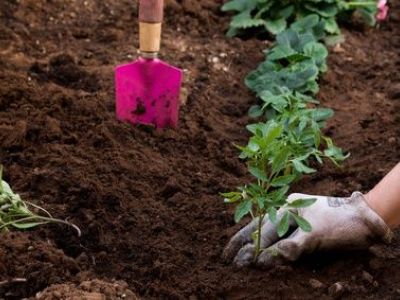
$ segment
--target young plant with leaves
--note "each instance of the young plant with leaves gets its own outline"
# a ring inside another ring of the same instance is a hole
[[[240,188],[238,192],[224,193],[225,203],[236,203],[235,221],[239,222],[243,217],[249,214],[258,221],[258,227],[253,237],[256,247],[255,260],[261,252],[261,230],[264,219],[268,217],[273,224],[279,222],[277,235],[282,236],[286,234],[289,228],[290,218],[294,218],[299,227],[305,231],[311,231],[311,225],[305,220],[296,214],[295,208],[310,206],[314,203],[314,199],[302,199],[291,203],[287,201],[287,194],[292,183],[300,178],[304,174],[310,174],[317,171],[309,166],[310,159],[315,159],[322,164],[322,159],[326,157],[337,163],[345,159],[345,157],[340,149],[334,146],[330,140],[322,135],[320,128],[321,124],[326,117],[326,112],[315,109],[308,109],[303,106],[301,101],[292,96],[288,96],[287,106],[282,109],[282,114],[277,118],[264,123],[253,124],[246,127],[252,134],[247,147],[238,147],[241,151],[240,158],[247,160],[249,172],[256,178],[255,182]],[[319,150],[322,139],[327,144],[324,151]],[[276,217],[279,210],[279,218]]]
[[[8,230],[12,227],[21,230],[33,228],[42,225],[50,223],[58,223],[67,225],[73,227],[77,232],[80,237],[81,233],[80,229],[75,225],[63,220],[53,218],[49,212],[42,208],[32,203],[22,200],[21,197],[13,192],[9,184],[2,179],[2,174],[3,168],[0,164],[0,231]],[[41,211],[44,215],[37,214],[31,211],[29,207]]]
[[[376,21],[376,17],[378,10],[377,2],[372,0],[362,1],[328,0],[235,0],[227,2],[222,8],[223,11],[233,11],[237,13],[233,18],[228,32],[228,36],[234,36],[239,34],[245,30],[251,28],[259,28],[275,35],[287,29],[294,21],[299,20],[311,14],[318,14],[324,21],[324,30],[331,35],[336,35],[340,34],[340,30],[336,20],[343,13],[357,11],[360,13],[367,23],[373,26]]]

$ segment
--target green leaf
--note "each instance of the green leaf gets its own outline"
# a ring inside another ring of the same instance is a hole
[[[265,200],[267,200],[263,197],[257,197],[256,199],[258,207],[262,210],[264,210],[265,206]]]
[[[294,175],[284,175],[286,176],[281,176],[274,179],[271,183],[272,186],[275,187],[282,187],[288,185],[296,179],[296,176]]]
[[[47,224],[50,222],[40,221],[36,222],[22,223],[18,223],[18,221],[15,222],[10,225],[18,229],[28,229],[36,227],[42,225]]]
[[[279,237],[282,237],[288,232],[290,224],[290,214],[287,212],[285,212],[279,223],[279,224],[277,228],[277,232]]]
[[[294,30],[288,29],[276,36],[276,43],[280,46],[286,46],[293,49],[294,48],[293,46],[298,44],[300,39],[299,34],[299,33]]]
[[[272,172],[274,173],[278,173],[285,168],[288,162],[288,158],[290,154],[290,150],[287,148],[282,148],[284,149],[280,149],[278,153],[273,157],[272,162]]]
[[[3,192],[3,183],[2,185],[3,179],[2,181],[3,175],[3,165],[0,165],[0,194],[4,193]]]
[[[237,11],[239,12],[250,9],[251,10],[255,8],[257,3],[257,0],[234,0],[226,3],[222,6],[221,10],[226,12],[227,11]]]
[[[318,122],[325,121],[329,119],[334,116],[334,112],[332,109],[326,108],[319,108],[313,110],[313,116],[314,120]]]
[[[280,112],[284,112],[282,111],[288,106],[288,102],[284,96],[280,95],[272,95],[270,92],[264,91],[260,94],[261,99],[265,102],[265,103],[262,108],[263,110],[267,108],[265,107],[272,106],[276,111]]]
[[[348,158],[350,155],[351,154],[344,155],[342,149],[333,145],[324,151],[324,155],[332,159],[335,164],[337,164],[337,162],[341,162]]]
[[[267,211],[268,212],[268,216],[271,222],[274,224],[277,222],[277,210],[273,207],[269,207]]]
[[[324,20],[325,22],[325,28],[326,32],[327,32],[332,35],[336,35],[340,34],[340,29],[334,17],[330,18],[328,18]]]
[[[231,26],[235,28],[245,29],[254,27],[258,27],[264,25],[265,25],[265,21],[260,19],[253,19],[251,16],[251,10],[249,9],[237,15],[232,19]]]
[[[283,18],[279,19],[273,20],[266,20],[264,24],[267,30],[271,33],[276,35],[286,29],[287,23],[285,19]]]
[[[294,168],[300,173],[306,174],[310,174],[316,172],[316,170],[307,166],[299,160],[297,159],[296,159],[292,161]]]
[[[313,27],[317,26],[320,20],[320,18],[318,15],[314,14],[311,14],[306,17],[300,19],[291,25],[291,29],[293,29],[299,32],[303,32],[310,31]]]
[[[268,145],[269,144],[281,135],[283,130],[282,124],[277,124],[276,122],[268,123],[269,124],[271,124],[270,128],[265,137],[265,141]]]
[[[297,52],[290,47],[290,45],[280,45],[273,47],[268,53],[268,59],[273,60],[271,61],[279,60],[283,58],[286,58],[293,55],[297,53]]]
[[[274,203],[275,204],[279,205],[283,200],[286,200],[287,196],[286,198],[287,193],[289,190],[289,186],[284,186],[280,188],[273,191],[274,192],[269,193],[268,198],[272,200]]]
[[[234,219],[236,223],[240,222],[242,218],[248,214],[251,211],[252,207],[252,202],[251,200],[247,200],[242,202],[236,207],[234,218]]]
[[[294,219],[297,224],[303,231],[307,232],[311,232],[312,228],[311,224],[306,220],[300,216],[294,213],[291,213],[291,214],[294,218]]]
[[[268,178],[266,174],[265,170],[261,170],[259,167],[255,166],[249,166],[248,169],[250,173],[258,179],[262,181],[268,181]]]
[[[294,13],[295,7],[294,5],[289,5],[285,7],[280,10],[278,15],[282,18],[285,19],[286,19],[290,18],[293,14]]]
[[[249,110],[249,116],[253,118],[257,118],[263,115],[263,112],[260,106],[258,105],[253,105]]]
[[[317,13],[321,16],[326,18],[333,17],[337,14],[338,14],[338,9],[336,5],[337,4],[331,3],[333,4],[321,2],[317,4],[310,3],[306,3],[305,6],[308,9],[313,12]]]
[[[316,61],[320,61],[325,60],[328,56],[328,51],[326,47],[323,44],[315,42],[309,42],[311,43],[307,43],[304,47],[304,53],[309,56],[313,58]]]
[[[301,208],[308,207],[314,204],[317,200],[316,198],[311,198],[307,199],[298,199],[289,203],[289,206],[293,208]]]
[[[258,123],[256,124],[250,124],[246,126],[246,129],[252,133],[252,134],[257,135],[258,131],[261,131],[262,133],[262,129],[264,125],[263,123]]]
[[[226,193],[221,193],[221,197],[222,195],[224,198],[224,202],[227,203],[234,203],[241,199],[242,197],[242,193],[236,192],[230,192]]]
[[[260,146],[256,138],[251,138],[251,139],[247,147],[250,151],[255,152],[257,152],[260,148]]]
[[[256,153],[249,148],[250,147],[246,147],[236,146],[238,149],[242,151],[240,155],[239,154],[239,158],[244,159],[253,157],[255,154]]]

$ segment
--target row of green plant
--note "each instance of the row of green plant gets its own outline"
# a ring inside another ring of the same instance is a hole
[[[327,70],[328,48],[322,43],[328,35],[340,33],[335,19],[342,11],[357,7],[371,25],[377,11],[377,2],[350,2],[334,0],[279,1],[271,0],[233,0],[224,5],[223,10],[235,10],[240,13],[233,18],[229,35],[237,34],[240,30],[255,26],[261,26],[270,33],[277,34],[275,46],[266,51],[266,60],[246,77],[246,85],[260,98],[260,103],[251,107],[250,115],[255,118],[260,118],[264,121],[246,126],[252,136],[245,147],[237,146],[241,150],[240,158],[246,160],[249,172],[253,175],[254,181],[240,188],[236,191],[223,194],[226,203],[236,203],[235,221],[239,222],[244,216],[249,215],[258,220],[258,228],[252,236],[256,247],[255,260],[263,249],[260,248],[262,223],[266,217],[277,226],[278,235],[282,238],[287,232],[292,218],[303,231],[312,231],[311,224],[296,213],[296,208],[307,207],[314,203],[316,199],[300,199],[289,203],[287,199],[290,186],[304,175],[316,172],[315,163],[323,164],[324,159],[328,159],[338,166],[346,157],[341,149],[335,146],[331,139],[323,135],[321,131],[327,121],[335,113],[330,109],[316,107],[319,103],[314,96],[319,92],[318,77]]]
[[[234,221],[238,222],[248,214],[259,221],[258,231],[253,236],[256,246],[256,258],[260,252],[261,228],[264,218],[268,217],[272,223],[279,223],[277,228],[279,236],[285,235],[289,229],[290,218],[293,218],[302,230],[311,231],[311,225],[296,213],[294,209],[314,204],[315,199],[301,199],[291,203],[287,202],[287,195],[291,184],[302,177],[302,175],[317,172],[311,165],[315,162],[323,163],[323,159],[328,158],[337,165],[346,158],[341,149],[335,146],[330,138],[323,135],[321,131],[327,120],[334,115],[331,109],[315,107],[319,102],[313,97],[318,91],[318,75],[327,70],[326,61],[329,51],[319,41],[324,35],[324,21],[317,15],[313,14],[296,22],[288,29],[280,33],[277,37],[275,46],[266,52],[266,60],[254,71],[246,77],[246,85],[259,96],[261,103],[252,107],[249,114],[254,117],[264,117],[266,121],[246,126],[252,135],[246,147],[237,146],[241,151],[240,158],[245,159],[250,173],[254,176],[255,181],[233,192],[223,194],[226,202],[237,204]],[[278,218],[276,212],[280,209],[283,214]]]
[[[23,201],[19,195],[13,192],[9,184],[2,179],[3,168],[0,164],[0,232],[8,230],[12,227],[21,230],[33,228],[43,224],[54,223],[64,224],[73,227],[77,232],[80,237],[81,233],[80,229],[76,226],[66,221],[54,218],[48,211],[34,204],[27,201]],[[42,213],[42,215],[33,212],[32,209]]]
[[[337,21],[340,18],[348,18],[350,14],[356,10],[359,15],[364,19],[366,23],[372,26],[375,25],[378,9],[376,1],[368,0],[353,1],[337,0],[234,0],[226,3],[222,8],[223,11],[233,11],[237,12],[230,25],[229,36],[233,36],[241,33],[245,30],[251,28],[256,28],[270,32],[272,34],[277,34],[288,28],[292,22],[306,17],[312,14],[317,14],[324,22],[324,30],[330,34],[339,34],[340,30]]]

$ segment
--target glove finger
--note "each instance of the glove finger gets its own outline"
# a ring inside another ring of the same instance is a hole
[[[255,245],[252,243],[248,243],[239,250],[233,261],[233,262],[235,266],[240,268],[248,266],[252,263],[254,262],[255,250]]]
[[[257,266],[265,268],[270,267],[273,265],[281,264],[290,261],[295,261],[304,253],[310,252],[310,249],[313,249],[313,242],[312,244],[313,237],[312,233],[307,233],[299,229],[292,233],[289,237],[278,242],[263,251],[259,256],[257,262]]]
[[[274,224],[270,220],[266,220],[266,221],[262,228],[261,233],[261,249],[265,249],[269,247],[277,242],[281,239],[278,234],[277,229],[278,226],[284,214],[284,211],[278,213],[277,220]],[[297,225],[293,218],[290,218],[289,222],[289,226],[292,227],[297,226]]]
[[[258,223],[258,218],[256,218],[246,226],[243,228],[232,237],[225,248],[223,252],[223,259],[227,261],[232,261],[232,260],[238,253],[241,248],[246,244],[251,242],[252,240],[251,234],[257,229]]]
[[[276,224],[272,223],[266,216],[263,221],[264,225],[262,226],[261,231],[260,249],[262,250],[276,243],[280,239],[277,233],[277,227],[279,223],[283,216],[284,212],[279,212],[277,218]],[[254,262],[254,259],[256,247],[250,234],[250,238],[245,245],[238,250],[233,262],[238,267],[244,267],[249,265]],[[256,231],[258,226],[258,221],[252,229],[252,232]],[[294,226],[295,222],[292,220],[290,220],[290,226]]]

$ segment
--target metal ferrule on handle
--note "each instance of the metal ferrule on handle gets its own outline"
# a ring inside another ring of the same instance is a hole
[[[143,57],[148,58],[155,58],[160,50],[163,17],[164,5],[164,0],[140,0],[139,7],[139,13],[140,51]]]

